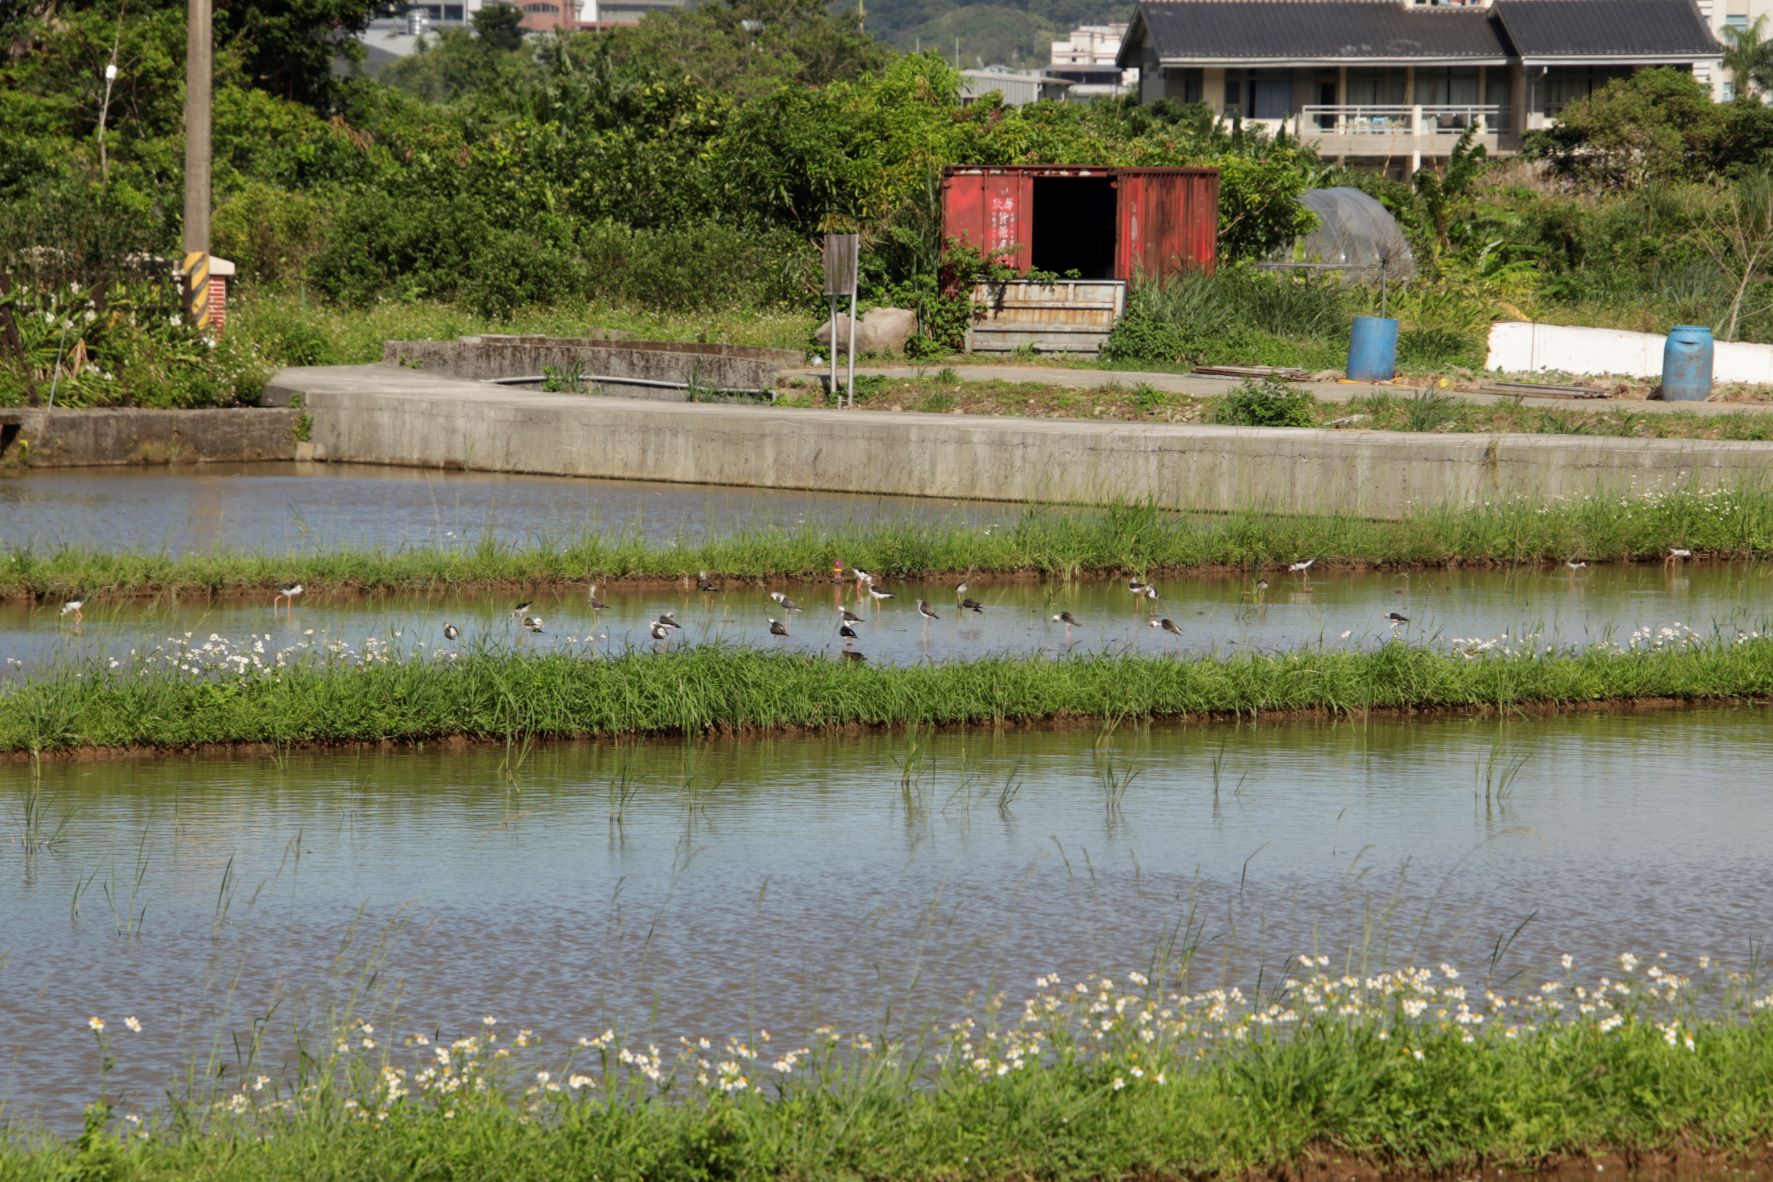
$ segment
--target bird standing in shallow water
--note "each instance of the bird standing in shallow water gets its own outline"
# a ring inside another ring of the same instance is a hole
[[[866,658],[864,654],[854,649],[845,647],[845,649],[841,650],[839,655],[841,659],[848,661],[860,663],[866,662]]]
[[[706,571],[698,571],[697,580],[697,590],[700,592],[715,592],[719,590],[718,585],[711,581]]]
[[[1063,611],[1050,618],[1052,622],[1062,622],[1065,626],[1065,639],[1068,646],[1072,642],[1072,628],[1083,626],[1070,611]]]
[[[1692,551],[1688,548],[1670,546],[1664,561],[1665,565],[1674,565],[1692,557]]]
[[[838,612],[841,622],[845,624],[854,624],[863,622],[863,618],[845,608],[839,607]]]
[[[1385,618],[1395,626],[1401,626],[1410,622],[1409,618],[1396,611],[1392,611],[1387,613]]]
[[[1567,568],[1574,572],[1579,570],[1586,569],[1588,565],[1586,561],[1574,556],[1566,560],[1565,564]]]
[[[1255,598],[1258,603],[1262,602],[1270,585],[1269,581],[1264,577],[1258,577],[1255,581],[1254,585],[1255,591]]]
[[[856,640],[859,635],[848,623],[840,623],[838,631],[840,636],[846,640],[846,642]]]
[[[878,590],[870,582],[867,586],[867,592],[875,603],[877,615],[879,614],[880,606],[883,602],[894,598],[894,593]]]
[[[801,610],[784,592],[771,592],[768,597],[779,604],[786,612],[797,612]]]
[[[1149,627],[1160,628],[1164,631],[1178,636],[1182,635],[1182,628],[1173,620],[1169,618],[1149,621]]]
[[[773,618],[769,618],[769,630],[772,636],[779,638],[787,638],[789,635],[789,631],[784,623]]]
[[[662,643],[668,648],[670,641],[670,628],[662,623],[656,621],[650,625],[649,633],[654,641]]]
[[[524,600],[513,608],[511,614],[515,618],[520,619],[526,615],[532,605],[532,601],[528,600]]]
[[[593,613],[598,613],[606,609],[607,605],[597,594],[597,585],[593,584],[588,587],[587,594],[587,601]]]
[[[521,624],[524,629],[535,634],[541,634],[543,631],[543,621],[541,617],[532,617],[526,614],[522,617]]]
[[[656,622],[658,626],[670,629],[680,629],[681,625],[676,621],[672,612],[665,612],[660,614]]]
[[[83,622],[83,609],[86,602],[85,593],[77,592],[63,603],[60,610],[60,616],[64,617],[70,614],[74,615],[76,624]]]
[[[978,614],[982,614],[983,610],[982,604],[975,600],[969,597],[962,600],[959,607],[964,611],[969,611]]]
[[[277,594],[274,598],[274,611],[279,600],[287,600],[292,612],[294,598],[303,595],[306,588],[299,582],[279,587]]]
[[[446,640],[450,642],[453,652],[460,634],[458,627],[452,623],[446,623],[443,630],[443,634]]]

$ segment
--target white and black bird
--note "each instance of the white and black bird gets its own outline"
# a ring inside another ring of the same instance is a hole
[[[1389,622],[1395,626],[1401,626],[1410,622],[1409,618],[1396,611],[1392,611],[1387,613],[1385,617]]]
[[[957,600],[963,600],[970,588],[968,581],[963,581],[955,587],[955,593]]]
[[[768,597],[788,612],[797,612],[801,610],[784,592],[771,592]]]
[[[305,589],[302,583],[296,582],[286,585],[280,586],[274,600],[274,608],[279,601],[287,600],[292,610],[294,599],[304,594]]]
[[[1572,571],[1586,569],[1588,565],[1586,561],[1578,557],[1573,556],[1565,561],[1566,567]]]
[[[522,617],[521,626],[526,630],[535,634],[542,634],[544,630],[544,620],[540,617],[533,617],[526,614]]]
[[[864,622],[862,617],[850,611],[846,608],[839,607],[838,612],[840,620],[843,624],[854,624]]]
[[[1182,628],[1173,620],[1169,618],[1162,618],[1149,621],[1149,627],[1160,628],[1164,631],[1178,636],[1182,635]]]
[[[592,583],[587,590],[587,602],[593,612],[597,613],[607,609],[607,604],[597,595],[598,585]]]
[[[1140,596],[1144,595],[1149,585],[1136,577],[1129,580],[1128,589],[1134,596]]]
[[[86,595],[82,592],[77,592],[62,603],[59,615],[63,617],[72,614],[75,618],[76,623],[83,621],[83,609],[86,603]]]
[[[893,593],[876,589],[871,583],[867,585],[867,592],[874,602],[878,612],[880,605],[884,602],[895,598]]]
[[[1070,611],[1063,611],[1050,617],[1051,622],[1061,622],[1065,627],[1066,644],[1070,644],[1072,629],[1083,626]]]
[[[1265,594],[1270,586],[1270,582],[1264,577],[1258,577],[1255,581],[1254,586],[1257,599],[1260,600]]]
[[[926,622],[932,620],[937,620],[941,618],[925,600],[919,599],[917,602],[917,610]]]
[[[452,623],[445,623],[443,630],[443,634],[446,640],[450,642],[453,646],[458,639],[460,634],[459,628]]]
[[[710,578],[706,570],[697,572],[697,591],[707,593],[717,592],[720,588]]]
[[[865,655],[859,651],[851,648],[846,648],[841,650],[839,655],[841,659],[848,661],[859,663],[865,663],[866,659]]]
[[[969,597],[961,600],[960,607],[962,611],[969,611],[978,614],[983,614],[983,605],[976,600]]]
[[[672,612],[663,612],[657,619],[656,624],[661,627],[676,630],[681,628],[681,625],[676,621]]]
[[[785,638],[789,636],[789,630],[783,622],[769,617],[769,630],[772,636],[780,638]]]
[[[511,614],[515,618],[520,619],[526,615],[532,605],[532,601],[528,600],[522,601],[513,608]]]
[[[655,621],[650,625],[649,633],[654,641],[669,645],[671,630],[668,626],[660,622]]]
[[[1693,553],[1690,548],[1672,546],[1668,549],[1664,564],[1674,564],[1691,558]]]
[[[1309,571],[1317,559],[1314,557],[1309,559],[1294,562],[1288,566],[1289,573],[1298,573],[1303,574]]]
[[[839,635],[847,641],[845,642],[857,640],[859,635],[848,623],[840,623],[838,631]]]

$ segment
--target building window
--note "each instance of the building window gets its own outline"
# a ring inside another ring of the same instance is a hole
[[[1725,16],[1725,30],[1731,30],[1746,31],[1748,26],[1748,18],[1746,14],[1734,14]]]
[[[1733,82],[1726,81],[1721,84],[1720,94],[1721,96],[1721,101],[1726,103],[1733,102],[1735,96]]]

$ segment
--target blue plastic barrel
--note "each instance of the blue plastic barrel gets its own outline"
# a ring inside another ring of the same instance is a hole
[[[1353,323],[1347,371],[1350,380],[1384,381],[1395,377],[1399,323],[1396,319],[1370,316],[1356,316]]]
[[[1711,331],[1704,326],[1676,325],[1670,331],[1665,342],[1662,376],[1662,399],[1667,400],[1703,400],[1710,395],[1712,382],[1714,345]]]

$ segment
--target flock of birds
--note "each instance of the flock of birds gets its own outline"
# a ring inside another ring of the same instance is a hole
[[[845,569],[841,561],[834,565],[830,581],[841,589],[852,582],[858,604],[865,595],[873,602],[877,621],[883,604],[896,598],[894,593],[877,586],[874,576],[859,568]],[[867,657],[854,646],[860,637],[855,626],[866,622],[865,618],[840,605],[838,609],[838,635],[844,642],[840,658],[862,663]],[[648,624],[648,634],[656,644],[668,649],[674,632],[682,630],[672,612],[665,612]],[[531,613],[533,602],[527,599],[513,607],[511,616],[525,632],[540,635],[545,630],[542,618]],[[306,592],[301,581],[279,586],[273,600],[273,611],[284,605],[293,613],[294,601]],[[956,612],[984,614],[984,605],[969,595],[969,584],[964,580],[955,587]],[[76,593],[62,602],[60,615],[81,624],[88,599],[85,593]],[[1086,625],[1067,609],[1050,616],[1049,622],[1064,625],[1066,646],[1071,645],[1073,631]],[[1157,586],[1135,577],[1126,586],[1135,597],[1154,603],[1161,598]],[[790,618],[802,609],[783,591],[771,591],[768,597]],[[1184,631],[1172,618],[1153,615],[1148,626],[1180,637]],[[928,601],[919,597],[915,606],[925,628],[942,617]],[[1308,585],[1315,557],[1293,562],[1286,569]],[[1691,548],[1670,545],[1663,560],[1667,566],[1692,558]],[[587,589],[587,602],[595,616],[608,608],[595,583]],[[769,634],[779,640],[790,636],[787,620],[767,616]],[[706,571],[697,572],[697,591],[711,594],[722,590]],[[1260,575],[1253,582],[1254,597],[1260,604],[1272,584]],[[444,623],[443,635],[453,646],[462,634],[455,623]],[[1393,610],[1384,617],[1396,629],[1411,622],[1407,616]],[[1586,569],[1589,563],[1574,555],[1563,563],[1573,573]]]

